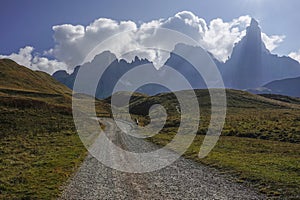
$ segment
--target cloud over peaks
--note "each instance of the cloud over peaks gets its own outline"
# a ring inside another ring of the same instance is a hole
[[[226,61],[231,54],[234,46],[246,33],[246,28],[250,23],[251,17],[247,15],[236,18],[229,21],[225,21],[219,18],[207,22],[202,18],[189,11],[183,11],[175,14],[175,15],[165,19],[158,19],[138,24],[132,21],[121,21],[105,18],[100,18],[95,20],[86,26],[78,24],[77,25],[65,24],[57,25],[52,27],[55,45],[45,53],[55,58],[54,61],[33,53],[33,47],[28,46],[20,49],[19,53],[14,53],[7,56],[2,55],[1,57],[7,57],[12,59],[23,65],[27,66],[32,69],[37,69],[52,73],[56,70],[63,69],[70,71],[77,65],[81,65],[89,53],[92,52],[91,58],[102,52],[93,51],[97,45],[111,37],[125,31],[132,31],[132,33],[125,36],[111,45],[103,48],[113,53],[119,58],[123,58],[129,61],[133,60],[135,55],[153,62],[156,67],[162,66],[169,56],[168,52],[144,48],[150,45],[160,48],[168,41],[168,46],[175,47],[178,41],[171,38],[167,35],[158,34],[154,29],[159,28],[170,29],[184,34],[196,41],[206,50],[212,53],[213,56],[220,61]],[[283,40],[285,36],[275,35],[268,35],[262,32],[262,38],[265,43],[267,48],[271,51],[275,49]],[[128,51],[133,51],[125,56]],[[292,53],[291,56],[296,56]]]
[[[114,53],[118,56],[123,55],[129,49],[133,50],[136,49],[139,57],[146,58],[155,63],[162,64],[169,56],[165,54],[148,50],[142,51],[144,44],[150,41],[155,45],[157,42],[157,46],[164,39],[157,40],[157,37],[153,37],[153,33],[150,29],[157,28],[165,28],[178,31],[190,37],[196,41],[205,49],[213,54],[219,61],[226,61],[231,54],[235,43],[241,40],[245,33],[246,28],[250,23],[251,17],[247,15],[236,18],[228,22],[224,22],[221,18],[214,19],[207,23],[204,19],[197,16],[193,13],[188,11],[182,11],[166,19],[159,19],[148,22],[144,22],[139,25],[131,21],[120,21],[104,18],[97,19],[88,26],[66,24],[54,26],[53,28],[56,45],[50,52],[58,59],[68,64],[71,68],[82,63],[85,57],[97,45],[113,35],[126,31],[132,30],[135,34],[124,39],[124,46],[117,44],[110,49],[105,49]],[[274,50],[284,38],[284,36],[273,35],[269,36],[263,32],[262,36],[263,40],[270,51]],[[155,41],[150,38],[156,38]],[[174,41],[174,46],[176,45],[176,41]]]
[[[285,39],[285,36],[283,35],[275,35],[269,36],[264,33],[262,33],[262,39],[265,44],[267,49],[271,51],[272,51],[278,47],[281,42]]]
[[[132,30],[136,30],[136,24],[131,21],[124,21],[118,22],[114,20],[103,18],[99,18],[93,22],[89,25],[85,27],[81,25],[72,25],[68,24],[58,25],[53,27],[54,34],[54,38],[56,43],[55,47],[49,51],[51,53],[58,59],[65,62],[69,66],[73,67],[80,64],[90,51],[100,43],[111,36],[118,33],[125,31]]]

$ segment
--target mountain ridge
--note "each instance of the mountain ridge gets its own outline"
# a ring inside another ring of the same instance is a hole
[[[257,21],[253,18],[246,30],[246,34],[234,47],[231,55],[227,61],[223,63],[214,58],[212,54],[208,52],[214,62],[217,66],[222,76],[226,88],[252,91],[251,88],[259,88],[272,81],[287,78],[294,78],[300,75],[300,63],[287,56],[279,56],[271,53],[262,40],[261,29]],[[118,60],[113,53],[107,51],[100,54],[90,63],[82,66],[90,66],[99,67],[103,66],[101,58],[112,57],[114,60],[105,72],[99,83],[95,96],[99,98],[106,98],[112,95],[113,89],[119,78],[125,73],[137,66],[146,64],[154,67],[151,73],[157,73],[157,71],[151,62],[145,59],[140,59],[136,57],[133,61],[129,63],[124,60]],[[176,50],[181,50],[189,52],[189,56],[197,57],[200,48],[183,44],[177,44],[165,64],[180,72],[190,83],[194,89],[202,89],[207,87],[202,77],[187,60],[175,54]],[[70,75],[65,71],[57,71],[52,75],[55,79],[72,89],[78,71],[81,66],[77,66]],[[164,88],[153,85],[149,85],[143,88],[139,88],[138,92],[150,95],[168,91]],[[160,75],[164,73],[163,66],[160,71]],[[164,77],[172,82],[171,77],[166,76]],[[127,80],[126,84],[130,84],[130,80]],[[178,90],[186,89],[178,87]]]

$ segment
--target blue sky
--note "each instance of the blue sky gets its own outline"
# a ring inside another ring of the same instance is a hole
[[[244,15],[249,15],[259,20],[260,24],[264,33],[271,35],[286,35],[285,39],[274,51],[275,53],[287,55],[292,51],[297,52],[300,48],[300,28],[299,24],[300,14],[299,10],[300,4],[300,0],[195,0],[153,0],[149,1],[135,0],[91,0],[87,1],[73,0],[53,0],[49,1],[31,0],[1,0],[0,25],[1,23],[0,40],[0,55],[7,55],[13,53],[26,46],[33,46],[36,52],[41,53],[54,47],[53,31],[52,29],[53,25],[68,24],[87,26],[96,19],[103,17],[113,19],[118,21],[127,20],[131,20],[137,23],[147,22],[151,20],[170,17],[181,11],[186,10],[192,12],[199,17],[205,19],[208,24],[211,19],[220,18],[226,22]]]

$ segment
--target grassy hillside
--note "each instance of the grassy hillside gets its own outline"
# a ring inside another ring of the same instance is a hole
[[[54,199],[59,195],[66,181],[78,167],[86,155],[86,151],[81,142],[76,132],[72,116],[71,103],[71,90],[57,82],[48,74],[41,72],[34,72],[7,59],[2,59],[0,63],[0,156],[0,199]],[[109,116],[108,105],[101,101],[97,101],[96,106],[98,115],[103,116]]]
[[[273,98],[273,99],[248,93],[248,92],[233,90],[226,90],[227,100],[227,111],[226,122],[223,130],[222,135],[227,136],[234,136],[285,141],[296,143],[300,143],[300,105],[296,103],[291,103]],[[175,95],[166,93],[150,97],[145,97],[134,100],[134,99],[131,100],[130,111],[133,115],[137,115],[143,123],[147,124],[149,122],[148,113],[149,108],[154,104],[162,104],[166,108],[169,115],[166,125],[162,132],[168,132],[180,125],[180,115],[176,108],[180,107]],[[209,123],[211,113],[210,108],[210,97],[207,90],[197,90],[196,92],[199,102],[201,116],[201,122],[199,126],[198,134],[205,134]],[[185,98],[191,98],[188,93]],[[185,91],[181,91],[183,94]]]
[[[207,90],[197,90],[196,92],[199,102],[201,114],[201,120],[196,138],[184,156],[205,164],[218,168],[225,173],[231,174],[236,181],[255,186],[261,192],[267,194],[272,198],[287,199],[299,199],[300,185],[300,107],[297,99],[293,98],[273,96],[260,96],[241,91],[231,90],[227,90],[227,101],[228,107],[226,120],[222,135],[217,145],[209,155],[204,159],[199,159],[198,155],[210,118],[210,98]],[[150,106],[154,104],[162,104],[167,110],[168,116],[166,124],[161,132],[148,140],[160,145],[165,145],[172,140],[180,124],[180,114],[176,108],[179,104],[174,95],[170,93],[136,99],[132,99],[130,106],[130,110],[134,118],[138,118],[142,125],[149,123],[148,112]],[[186,98],[191,98],[187,93]]]
[[[143,94],[135,92],[133,93],[132,94],[128,92],[123,91],[121,92],[117,92],[113,95],[115,99],[114,106],[119,107],[125,106],[127,102],[124,101],[124,99],[130,97],[130,101],[133,102],[137,102],[146,100],[144,99],[150,96]],[[113,97],[109,97],[104,100],[104,101],[109,104],[111,104],[111,98]],[[131,94],[131,97],[130,95]]]
[[[23,66],[18,65],[17,63],[11,60],[7,59],[0,59],[0,88],[3,89],[9,90],[9,89],[13,90],[17,90],[32,92],[36,92],[50,94],[58,94],[70,96],[72,91],[65,86],[59,83],[48,74],[43,72],[33,71]]]

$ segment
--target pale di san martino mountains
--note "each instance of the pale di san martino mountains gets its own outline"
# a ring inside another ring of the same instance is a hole
[[[256,20],[252,18],[250,26],[247,27],[246,34],[234,47],[231,55],[225,63],[219,61],[210,54],[220,71],[226,88],[245,90],[255,93],[273,93],[292,96],[300,96],[300,92],[298,87],[300,80],[300,64],[291,58],[286,56],[279,56],[271,53],[266,47],[262,39],[261,28]],[[123,60],[118,60],[115,55],[108,51],[102,53],[95,57],[93,61],[87,66],[101,67],[108,58],[113,61],[100,79],[99,86],[96,93],[96,97],[101,98],[106,98],[112,94],[114,86],[122,75],[137,66],[142,65],[152,65],[153,67],[153,73],[157,73],[157,71],[151,62],[145,59],[140,59],[137,57],[130,63]],[[197,89],[206,88],[206,85],[202,77],[197,73],[192,65],[184,59],[174,53],[170,53],[170,58],[166,61],[165,65],[169,66],[179,71],[189,81],[193,88]],[[77,66],[71,74],[61,70],[54,73],[53,77],[70,88],[72,89],[78,71],[81,66]],[[138,89],[139,92],[151,95],[168,91],[165,87],[150,84]],[[183,44],[179,44],[175,46],[174,52],[181,51],[189,52],[190,55],[197,57],[197,53],[198,47],[194,47]],[[161,68],[161,77],[175,83],[172,77],[166,76]],[[177,88],[179,90],[186,88]]]

